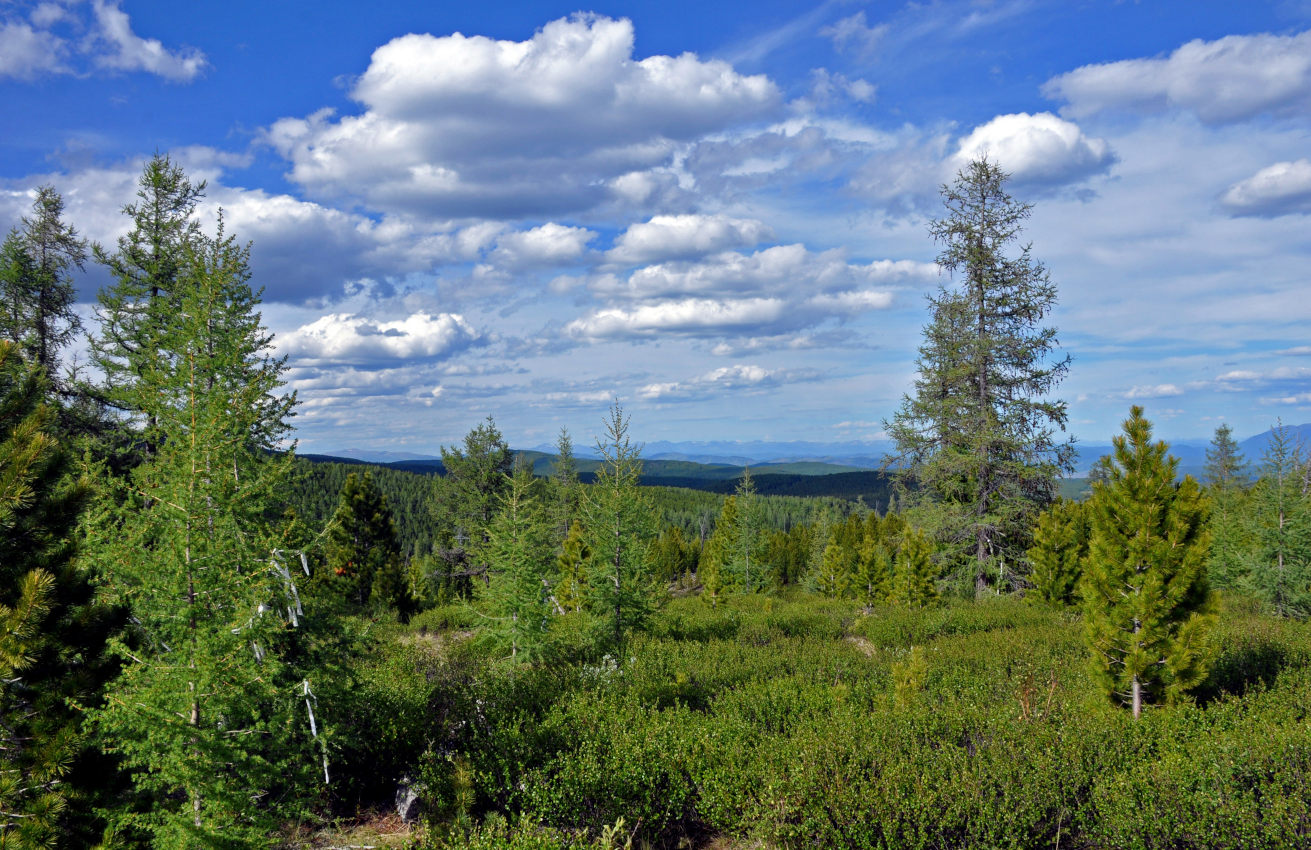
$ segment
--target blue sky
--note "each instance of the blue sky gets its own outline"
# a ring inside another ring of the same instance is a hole
[[[970,157],[986,153],[1013,173],[1012,193],[1035,205],[1026,237],[1061,289],[1053,322],[1074,365],[1059,395],[1069,402],[1070,429],[1082,442],[1105,443],[1133,403],[1142,403],[1164,437],[1203,438],[1224,421],[1245,437],[1275,422],[1311,422],[1311,3],[920,0],[913,3],[732,3],[494,3],[5,2],[0,2],[0,101],[9,120],[0,142],[0,227],[16,223],[39,184],[54,184],[81,233],[109,246],[128,226],[118,209],[131,200],[144,158],[165,150],[208,183],[205,221],[223,207],[231,230],[252,242],[255,283],[265,288],[265,315],[302,402],[296,423],[304,451],[357,447],[433,453],[491,414],[514,446],[550,442],[561,426],[589,442],[611,398],[625,405],[639,440],[875,440],[911,384],[927,294],[942,282],[926,224],[941,211],[938,189]],[[88,303],[105,275],[92,268],[81,283]]]

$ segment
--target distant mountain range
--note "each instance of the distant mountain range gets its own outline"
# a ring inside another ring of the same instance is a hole
[[[759,474],[835,474],[880,468],[886,455],[894,448],[891,440],[873,441],[822,442],[804,441],[778,442],[754,441],[652,441],[644,445],[642,456],[647,463],[658,462],[671,474],[679,463],[719,467],[710,477],[736,478],[743,466],[749,466]],[[432,470],[440,467],[440,456],[355,448],[318,453],[325,457]],[[1170,452],[1180,460],[1180,474],[1200,475],[1209,441],[1187,440],[1170,443]],[[1084,477],[1096,461],[1113,450],[1111,444],[1077,444],[1075,477]],[[1248,462],[1256,466],[1269,443],[1271,432],[1267,431],[1240,441],[1239,445]],[[554,456],[555,445],[543,444],[522,451],[534,457],[535,467],[543,464],[542,456]],[[1287,427],[1293,439],[1311,445],[1311,423]],[[594,459],[598,457],[592,446],[576,445],[575,452],[580,459]],[[699,470],[694,475],[704,476],[707,471]]]

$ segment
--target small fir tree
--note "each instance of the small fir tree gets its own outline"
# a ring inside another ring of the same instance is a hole
[[[887,600],[892,590],[893,570],[895,551],[876,535],[867,534],[861,548],[857,576],[857,598],[866,605],[872,605]]]
[[[733,576],[729,567],[734,542],[737,537],[738,512],[736,496],[728,496],[725,500],[713,532],[703,548],[698,567],[698,578],[702,588],[702,599],[715,608],[724,598],[724,594],[733,587]]]
[[[487,563],[483,551],[487,541],[488,528],[499,507],[513,468],[513,456],[491,416],[467,434],[461,447],[442,448],[441,453],[445,474],[435,482],[434,507],[442,553],[449,574],[456,577],[467,592],[469,579],[480,579],[487,584]]]
[[[764,586],[765,575],[760,560],[762,518],[761,507],[749,467],[745,467],[743,475],[735,489],[735,515],[729,531],[727,565],[732,577],[732,585],[743,593],[752,593]]]
[[[1105,465],[1106,479],[1095,485],[1090,504],[1090,541],[1081,585],[1087,638],[1097,673],[1111,701],[1131,707],[1136,719],[1144,706],[1176,700],[1204,679],[1215,654],[1211,634],[1215,619],[1215,605],[1205,571],[1209,542],[1206,499],[1191,475],[1176,485],[1177,462],[1163,441],[1151,442],[1151,426],[1136,405],[1124,423],[1124,434],[1114,437],[1114,454]]]
[[[1248,466],[1228,424],[1217,427],[1207,452],[1204,479],[1212,506],[1211,521],[1212,544],[1208,565],[1208,575],[1213,586],[1222,590],[1237,590],[1246,586],[1250,564],[1248,556],[1252,548],[1249,526],[1246,521],[1249,497]]]

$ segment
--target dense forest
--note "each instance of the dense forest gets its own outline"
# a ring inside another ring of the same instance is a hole
[[[1244,458],[1227,427],[1217,429],[1201,481],[1183,475],[1141,408],[1133,407],[1081,500],[1060,498],[1074,459],[1058,388],[1070,367],[1046,321],[1058,294],[1043,265],[1017,242],[1031,208],[1008,195],[1005,174],[984,159],[967,165],[943,194],[945,213],[930,229],[952,278],[931,298],[915,383],[886,425],[899,447],[884,471],[813,475],[645,466],[629,414],[616,402],[598,420],[597,461],[577,459],[567,430],[551,455],[516,455],[490,417],[422,470],[302,458],[286,450],[294,408],[249,280],[248,250],[224,227],[204,233],[194,213],[206,189],[160,154],[143,170],[127,233],[112,247],[86,244],[64,219],[59,193],[45,186],[0,257],[0,847],[416,847],[420,848],[817,847],[1297,847],[1311,842],[1311,457],[1281,425],[1261,458]],[[91,260],[109,274],[86,330],[73,309],[72,272]],[[67,369],[61,352],[86,332],[94,369]]]

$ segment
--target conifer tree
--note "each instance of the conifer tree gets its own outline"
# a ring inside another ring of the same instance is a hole
[[[925,607],[935,604],[938,598],[937,583],[938,569],[933,560],[933,547],[928,537],[920,529],[910,529],[903,536],[895,564],[892,600],[913,607]]]
[[[1208,574],[1213,587],[1224,590],[1237,590],[1246,586],[1251,563],[1248,556],[1253,546],[1246,517],[1249,498],[1248,468],[1229,425],[1221,425],[1216,430],[1211,444],[1207,449],[1204,479],[1212,507],[1211,520],[1212,545],[1208,566]]]
[[[73,308],[76,295],[72,277],[73,269],[81,270],[87,257],[87,244],[63,219],[64,201],[52,186],[38,188],[33,204],[31,217],[23,216],[20,228],[9,235],[0,257],[0,295],[8,308],[4,328],[5,336],[23,345],[30,360],[45,369],[52,383],[59,383],[58,353],[71,342],[81,328],[81,322]]]
[[[551,481],[554,492],[553,510],[557,541],[563,541],[567,536],[578,512],[579,486],[577,462],[574,456],[572,440],[567,428],[562,427],[558,436],[556,446],[557,456],[552,468]]]
[[[727,566],[732,576],[732,585],[743,593],[752,593],[764,586],[764,571],[760,562],[762,516],[754,482],[749,467],[744,467],[744,472],[735,489],[735,515],[729,529]]]
[[[565,612],[579,612],[584,609],[586,594],[586,566],[589,559],[583,527],[580,521],[575,519],[572,523],[557,558],[557,575],[554,596],[557,605]]]
[[[461,447],[442,448],[441,453],[445,474],[436,483],[434,507],[444,556],[451,574],[463,579],[478,578],[487,583],[487,561],[484,553],[489,526],[498,509],[513,467],[513,456],[491,416],[467,434]]]
[[[937,263],[963,278],[958,290],[944,286],[929,300],[933,317],[919,351],[916,385],[886,428],[897,445],[896,463],[903,499],[913,500],[956,566],[972,574],[976,595],[983,593],[991,579],[1021,562],[1036,515],[1055,499],[1060,472],[1072,470],[1073,441],[1056,439],[1068,419],[1065,403],[1048,397],[1068,372],[1069,358],[1055,359],[1056,330],[1042,324],[1056,303],[1056,289],[1043,265],[1031,257],[1028,245],[1008,255],[1032,209],[1005,192],[1006,173],[986,159],[969,163],[942,192],[948,215],[931,223],[930,232],[943,247]]]
[[[407,616],[412,606],[402,572],[400,547],[393,516],[386,498],[375,484],[371,473],[366,472],[362,477],[354,473],[349,474],[339,496],[339,505],[329,525],[323,569],[315,582],[315,589],[341,601],[356,612],[364,612],[372,608],[392,608]]]
[[[487,633],[515,662],[533,663],[545,655],[547,629],[552,612],[549,583],[552,561],[552,524],[534,492],[531,468],[523,464],[517,466],[502,497],[502,505],[488,529],[487,557],[490,573],[490,583],[476,589],[484,614],[489,617]]]
[[[286,436],[295,395],[281,395],[283,362],[269,356],[270,335],[259,324],[258,297],[248,286],[247,251],[224,233],[221,220],[216,238],[190,238],[170,280],[171,311],[153,313],[149,335],[155,349],[132,351],[133,380],[115,384],[127,409],[139,411],[155,438],[154,452],[125,479],[109,477],[101,485],[116,498],[102,500],[90,524],[91,552],[112,597],[132,607],[133,628],[112,644],[123,666],[95,720],[107,751],[117,754],[150,804],[146,810],[126,814],[120,826],[146,831],[156,847],[256,845],[269,842],[274,820],[298,799],[318,769],[306,702],[312,690],[306,671],[288,662],[283,653],[300,606],[293,581],[277,554],[280,538],[271,526],[292,458],[274,453]]]
[[[1306,488],[1305,463],[1301,450],[1281,421],[1272,431],[1270,440],[1262,460],[1260,478],[1251,494],[1248,517],[1252,547],[1248,558],[1250,586],[1275,615],[1300,619],[1311,616],[1311,497]]]
[[[730,495],[725,500],[713,532],[703,548],[698,567],[698,579],[702,587],[702,599],[715,607],[723,600],[725,591],[735,587],[729,565],[738,531],[737,496]]]
[[[861,548],[856,579],[857,598],[866,605],[872,605],[886,600],[891,593],[895,552],[879,535],[867,533]]]
[[[1088,523],[1084,506],[1079,503],[1061,499],[1039,516],[1033,536],[1033,544],[1028,552],[1030,567],[1030,580],[1035,598],[1058,605],[1075,604],[1078,586],[1088,548]]]
[[[638,488],[641,472],[640,447],[633,445],[628,435],[629,420],[616,402],[605,419],[605,435],[598,440],[597,448],[603,460],[583,503],[585,539],[589,553],[587,588],[589,609],[598,622],[600,644],[614,652],[622,660],[627,638],[632,632],[643,630],[661,596],[650,575],[647,552],[653,533],[651,508]]]
[[[76,563],[73,533],[87,491],[83,481],[70,475],[68,459],[55,430],[56,411],[48,400],[47,377],[39,365],[25,363],[16,344],[0,340],[0,846],[44,846],[61,836],[65,844],[90,843],[94,826],[89,814],[91,785],[104,785],[103,777],[95,774],[97,757],[83,730],[83,707],[94,706],[101,686],[113,671],[104,654],[107,635],[122,620],[93,597],[92,577]]]
[[[1207,582],[1206,563],[1209,546],[1206,499],[1191,475],[1176,485],[1177,458],[1169,456],[1165,442],[1151,442],[1151,425],[1136,405],[1124,423],[1124,433],[1114,438],[1114,452],[1106,465],[1106,480],[1095,485],[1090,503],[1090,541],[1080,592],[1084,601],[1085,627],[1095,669],[1111,701],[1131,707],[1136,719],[1145,705],[1174,701],[1204,679],[1215,654],[1211,634],[1215,619],[1213,595]]]
[[[192,184],[181,167],[166,155],[156,154],[146,165],[138,182],[137,201],[124,207],[123,213],[132,218],[132,229],[117,241],[117,249],[111,253],[98,245],[92,246],[95,261],[107,267],[113,283],[98,293],[97,317],[99,331],[91,340],[92,357],[105,379],[100,394],[106,403],[135,417],[143,412],[136,406],[136,387],[148,378],[147,372],[157,366],[161,351],[167,351],[164,335],[173,327],[182,300],[181,281],[194,255],[206,249],[196,243],[200,238],[199,225],[192,216],[205,191],[205,183]],[[157,443],[154,418],[146,416],[144,438],[148,453]]]

